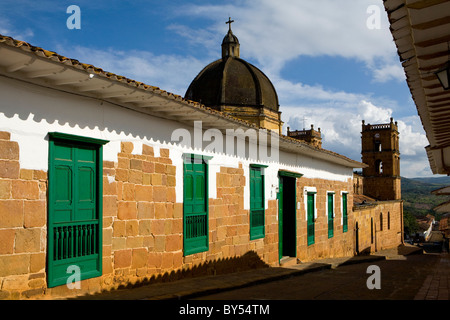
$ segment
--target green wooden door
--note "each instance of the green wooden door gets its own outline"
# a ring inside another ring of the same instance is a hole
[[[265,226],[264,193],[264,181],[261,167],[250,167],[250,240],[261,238],[265,236]]]
[[[307,194],[307,241],[308,245],[314,244],[315,232],[314,219],[315,199],[315,193],[309,192]]]
[[[328,193],[327,195],[327,199],[328,217],[328,238],[332,238],[334,234],[334,194],[332,193]]]
[[[279,234],[279,261],[283,256],[283,201],[284,197],[283,184],[283,177],[279,176],[279,187],[277,196],[278,198],[278,214]]]
[[[187,255],[208,250],[208,208],[207,203],[208,199],[207,192],[207,165],[202,159],[191,157],[185,159],[184,166],[184,254]]]
[[[51,137],[49,151],[49,212],[48,239],[48,286],[52,287],[65,284],[72,273],[67,270],[71,266],[75,266],[80,272],[80,280],[100,276],[102,272],[101,261],[102,236],[101,219],[101,196],[102,192],[101,183],[102,170],[101,161],[101,145],[94,143],[87,143],[67,140],[73,136],[62,135],[64,139],[59,135]]]

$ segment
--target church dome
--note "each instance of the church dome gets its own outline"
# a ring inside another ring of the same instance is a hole
[[[192,82],[186,92],[185,99],[196,101],[214,109],[221,110],[223,106],[232,107],[251,107],[261,109],[265,108],[274,112],[278,112],[279,107],[277,94],[273,85],[267,76],[260,70],[251,64],[240,58],[240,46],[238,38],[231,32],[231,24],[232,20],[229,20],[230,27],[222,42],[222,58],[211,63],[202,70]]]
[[[205,67],[191,83],[184,98],[199,102],[209,107],[220,109],[220,106],[236,106],[259,107],[264,107],[277,112],[279,107],[277,94],[271,82],[265,74],[256,67],[242,59],[235,57],[227,56],[223,58],[215,61]]]

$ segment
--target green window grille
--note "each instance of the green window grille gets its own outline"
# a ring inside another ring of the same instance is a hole
[[[328,218],[328,238],[332,238],[334,234],[334,193],[327,193],[327,198]]]
[[[310,245],[314,244],[315,240],[315,226],[314,222],[315,214],[315,192],[308,192],[307,195],[307,244]]]
[[[251,240],[265,237],[265,219],[264,196],[264,177],[263,172],[264,168],[260,166],[255,166],[251,165],[250,168],[250,238]]]
[[[48,234],[48,286],[53,287],[66,284],[72,273],[68,271],[70,266],[77,266],[80,271],[80,280],[100,276],[102,272],[101,256],[102,246],[102,145],[109,141],[57,133],[49,133],[49,169]]]
[[[347,193],[342,193],[342,208],[343,226],[343,232],[347,232],[348,230],[348,220],[347,203]]]
[[[209,247],[208,236],[208,168],[207,161],[211,157],[204,157],[196,155],[188,154],[184,156],[184,179],[183,224],[184,234],[183,238],[184,246],[184,254],[187,255],[207,251]]]

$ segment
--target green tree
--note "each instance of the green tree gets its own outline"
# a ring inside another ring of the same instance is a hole
[[[412,235],[419,231],[419,226],[417,222],[416,217],[408,211],[404,211],[404,230],[406,234],[411,235]]]

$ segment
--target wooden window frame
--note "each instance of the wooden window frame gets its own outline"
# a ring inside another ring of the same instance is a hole
[[[103,145],[109,142],[108,140],[98,139],[75,135],[57,132],[48,132],[49,139],[48,174],[48,200],[47,253],[47,279],[48,287],[54,287],[67,284],[68,279],[73,273],[67,274],[67,277],[58,276],[59,273],[56,271],[57,265],[62,266],[71,266],[81,262],[76,258],[59,259],[55,257],[55,247],[56,243],[54,237],[55,235],[54,230],[60,228],[70,228],[70,226],[61,226],[61,224],[54,221],[53,213],[55,209],[54,201],[56,194],[55,150],[56,148],[55,143],[61,143],[77,147],[88,146],[94,149],[96,157],[95,193],[96,212],[98,229],[96,238],[98,239],[95,247],[98,251],[97,270],[85,271],[81,269],[80,280],[97,277],[102,275],[102,266],[103,236],[102,232],[103,212]],[[58,260],[62,262],[55,262]]]
[[[348,192],[346,191],[342,191],[341,194],[341,220],[343,228],[343,233],[349,232],[348,231]],[[344,195],[345,197],[345,207],[344,204]]]
[[[187,153],[183,155],[183,252],[184,256],[192,255],[193,254],[208,251],[209,249],[209,160],[213,158],[209,156],[200,155],[196,154]],[[186,219],[190,213],[187,212],[186,195],[186,163],[189,161],[201,161],[205,166],[204,180],[205,192],[204,204],[205,206],[205,216],[206,222],[205,228],[206,228],[204,236],[201,237],[204,239],[191,240],[186,237],[188,233]],[[201,245],[195,242],[202,242]]]
[[[307,245],[313,245],[315,242],[315,221],[317,218],[317,211],[316,198],[317,192],[315,191],[307,191],[306,194],[307,197],[305,202],[306,204],[306,210],[307,232]],[[313,218],[309,220],[309,212],[310,208],[308,203],[308,199],[311,195],[313,203],[312,207],[313,213]]]
[[[332,238],[334,235],[334,228],[335,208],[335,192],[331,191],[327,191],[326,208],[326,212],[328,228],[328,238]],[[330,212],[329,199],[330,195],[332,198],[331,216],[331,220],[330,217]],[[331,229],[330,226],[330,219],[331,221]]]
[[[269,166],[256,164],[251,164],[249,169],[250,169],[249,175],[250,187],[250,240],[260,239],[265,237],[265,178],[264,169]],[[252,208],[252,199],[251,199],[253,192],[254,184],[252,183],[251,174],[252,170],[259,171],[261,172],[262,199],[263,219],[263,225],[253,226],[253,221],[256,214],[255,210],[261,210],[261,208]]]

